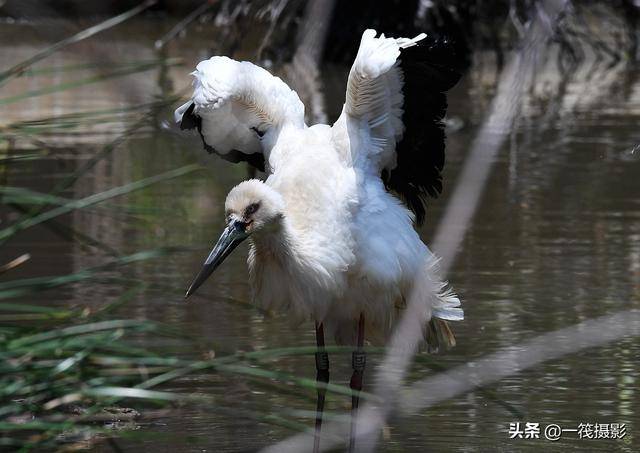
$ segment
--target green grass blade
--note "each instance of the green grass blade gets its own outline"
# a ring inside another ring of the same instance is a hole
[[[11,312],[33,313],[40,314],[45,314],[53,316],[68,315],[75,313],[75,311],[58,308],[44,306],[38,305],[22,304],[12,303],[0,303],[0,311]]]
[[[143,291],[148,287],[148,283],[138,283],[133,287],[126,290],[119,296],[117,300],[113,302],[101,307],[90,315],[92,319],[100,319],[116,310],[120,307],[126,304]]]
[[[21,162],[37,160],[42,158],[42,153],[25,153],[23,154],[0,157],[0,164],[3,165],[15,162]]]
[[[158,0],[145,0],[143,3],[119,15],[102,22],[96,25],[81,31],[72,36],[68,37],[39,52],[27,59],[0,73],[0,87],[12,78],[18,76],[31,66],[39,61],[44,59],[61,49],[67,46],[81,41],[121,23],[140,13],[156,3]]]
[[[98,70],[106,67],[115,68],[123,68],[135,66],[143,64],[161,64],[165,59],[152,59],[153,60],[115,62],[87,63],[83,63],[63,65],[33,68],[23,71],[21,75],[24,76],[29,76],[52,75],[68,72],[91,70]]]
[[[84,175],[100,161],[125,142],[138,130],[149,123],[148,115],[144,115],[123,133],[106,145],[97,153],[82,165],[73,173],[58,184],[51,190],[51,194],[58,195],[73,185],[78,179]]]
[[[77,200],[68,203],[64,205],[39,214],[33,217],[29,217],[15,224],[0,231],[0,242],[4,241],[18,232],[42,223],[49,220],[76,210],[88,207],[109,199],[136,191],[157,183],[185,175],[203,168],[198,165],[192,164],[138,181],[134,182]]]
[[[103,124],[106,121],[125,121],[130,122],[131,116],[142,111],[153,111],[174,104],[179,100],[179,96],[174,96],[165,99],[123,107],[76,112],[50,117],[46,117],[16,122],[0,128],[0,130],[13,131],[23,134],[35,134],[63,128],[74,127],[84,124],[90,125],[98,121]],[[31,157],[31,155],[26,154],[25,157]],[[39,154],[32,155],[37,158]]]
[[[65,178],[50,191],[50,195],[59,195],[65,190],[72,186],[75,182],[99,162],[122,144],[126,142],[134,133],[145,125],[149,123],[148,115],[144,115],[123,133],[106,145],[97,153],[82,165],[72,174]],[[44,212],[44,207],[38,207],[27,212],[16,221],[14,225],[19,225],[24,222],[39,215]],[[0,245],[7,239],[0,238]]]
[[[43,225],[56,235],[68,241],[77,243],[85,250],[89,247],[94,247],[99,249],[113,257],[117,257],[121,254],[116,250],[103,242],[98,240],[93,237],[81,232],[70,226],[52,219],[43,223]],[[23,215],[27,215],[30,211],[29,208],[13,201],[6,204]],[[48,203],[35,203],[40,207],[48,206]]]
[[[130,68],[126,68],[114,71],[104,74],[100,74],[73,81],[65,82],[54,85],[49,85],[39,89],[29,91],[5,98],[0,98],[0,105],[6,105],[18,102],[30,98],[67,90],[90,84],[97,83],[112,79],[146,71],[157,67],[157,64],[143,64]],[[179,64],[179,60],[172,60],[165,64],[170,66]]]
[[[149,250],[118,258],[101,265],[84,269],[74,273],[58,276],[39,277],[16,280],[0,283],[0,300],[19,297],[36,292],[42,291],[88,279],[103,271],[145,260],[164,256],[176,249],[166,248]]]
[[[4,203],[36,204],[45,205],[49,204],[56,205],[64,205],[74,201],[67,198],[57,196],[34,191],[24,188],[6,186],[4,187],[0,187],[0,194]]]
[[[7,345],[7,349],[10,349],[45,341],[71,336],[75,336],[119,329],[126,329],[137,328],[148,329],[152,327],[151,323],[145,321],[133,320],[110,320],[108,321],[102,321],[63,328],[32,335],[22,337],[18,339],[10,341]]]

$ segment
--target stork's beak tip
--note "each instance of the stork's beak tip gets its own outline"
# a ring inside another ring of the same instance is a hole
[[[195,291],[195,288],[194,290],[193,285],[191,285],[187,290],[184,297],[185,300],[189,298]]]
[[[240,243],[248,237],[243,223],[234,221],[229,223],[218,240],[216,244],[205,261],[202,268],[187,290],[185,295],[185,299],[194,293],[224,260]]]

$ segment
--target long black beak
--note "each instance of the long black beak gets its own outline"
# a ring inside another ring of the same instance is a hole
[[[204,263],[202,268],[191,284],[186,293],[185,299],[194,293],[224,260],[238,245],[249,236],[245,229],[246,225],[238,221],[232,221],[225,229]]]

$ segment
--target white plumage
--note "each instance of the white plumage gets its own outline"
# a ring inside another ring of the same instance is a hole
[[[245,161],[265,171],[268,176],[264,182],[253,180],[242,182],[230,192],[225,204],[228,227],[187,294],[193,293],[239,242],[248,237],[252,240],[248,262],[255,302],[265,310],[286,310],[294,320],[315,320],[331,332],[338,342],[354,344],[358,319],[363,313],[369,337],[384,337],[390,332],[397,310],[402,307],[416,278],[427,281],[429,290],[422,295],[425,313],[441,320],[462,320],[463,314],[458,297],[447,291],[435,272],[436,259],[413,228],[414,215],[389,190],[383,176],[400,169],[398,150],[405,134],[403,82],[405,75],[399,62],[405,49],[420,45],[426,36],[422,34],[412,39],[376,37],[375,30],[366,30],[363,35],[358,53],[349,75],[342,114],[333,126],[304,124],[304,107],[297,95],[283,81],[249,62],[238,62],[226,57],[215,57],[199,63],[194,74],[194,93],[192,99],[176,110],[176,119],[184,129],[198,129],[206,149],[234,162]],[[453,343],[453,337],[445,322],[440,321],[427,330],[427,337]],[[420,119],[441,129],[441,114]],[[428,146],[411,152],[421,156],[431,152]],[[447,89],[437,84],[433,90],[439,94]],[[425,159],[418,156],[415,166]]]

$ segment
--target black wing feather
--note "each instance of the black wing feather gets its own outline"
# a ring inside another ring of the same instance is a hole
[[[400,57],[400,66],[404,74],[404,92],[403,121],[405,128],[402,140],[396,145],[397,165],[392,171],[383,170],[382,179],[387,189],[396,192],[413,212],[419,225],[424,221],[427,197],[436,198],[442,191],[442,173],[445,157],[445,136],[443,120],[446,113],[447,103],[445,92],[454,86],[461,76],[453,47],[444,39],[430,41],[426,38],[415,46],[404,49]]]
[[[235,149],[230,151],[227,153],[218,153],[213,147],[206,143],[205,138],[202,133],[202,118],[194,113],[195,104],[193,102],[184,113],[180,122],[180,130],[190,130],[197,129],[202,141],[205,150],[210,154],[215,154],[228,161],[233,163],[246,162],[253,167],[264,173],[265,167],[264,156],[259,153],[247,154]]]

